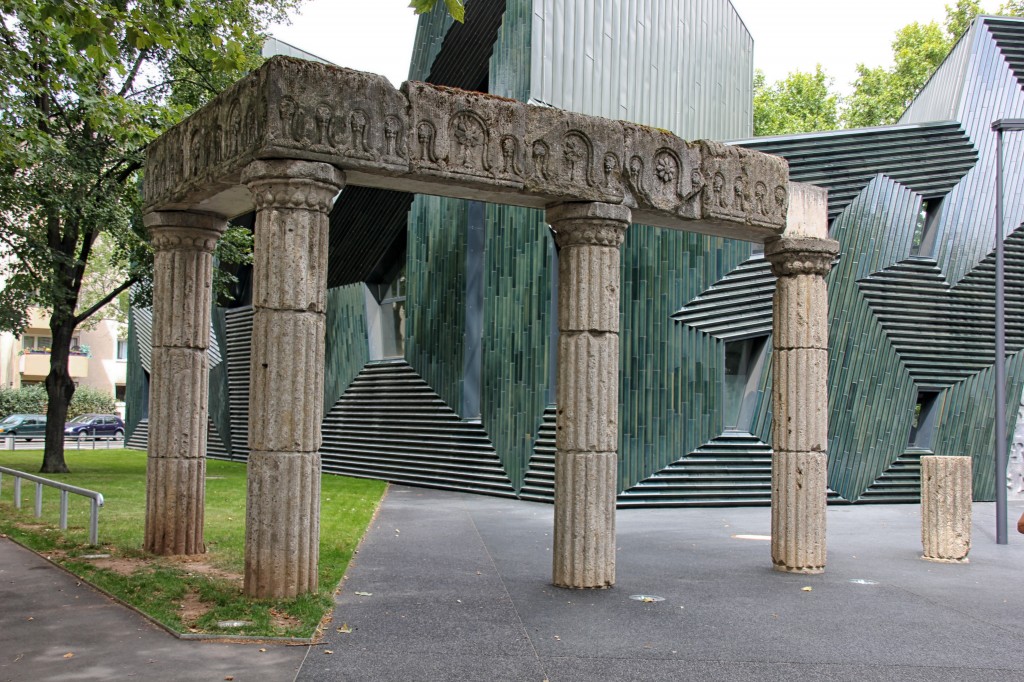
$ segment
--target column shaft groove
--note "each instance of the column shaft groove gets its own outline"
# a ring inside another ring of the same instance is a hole
[[[245,594],[261,598],[290,598],[317,589],[320,498],[320,449],[324,375],[326,278],[329,211],[335,196],[344,184],[344,174],[329,164],[291,160],[253,161],[242,173],[257,205],[253,272],[254,310],[250,388],[249,446],[244,587]]]
[[[556,586],[575,588],[608,588],[615,582],[615,511],[618,465],[618,421],[620,250],[631,215],[626,207],[594,203],[558,204],[548,209],[547,218],[555,230],[559,253],[558,323],[559,331],[556,382],[556,440],[553,581]]]
[[[144,217],[154,247],[152,352],[147,473],[147,492],[144,549],[155,554],[196,554],[205,551],[203,536],[206,444],[208,416],[208,348],[212,301],[213,251],[227,223],[222,217],[187,211],[151,212]]]

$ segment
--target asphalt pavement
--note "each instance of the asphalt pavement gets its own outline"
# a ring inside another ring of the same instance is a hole
[[[1024,679],[1024,536],[1011,532],[1009,546],[994,543],[994,505],[974,505],[973,545],[968,565],[937,564],[920,559],[919,509],[912,505],[832,506],[828,513],[829,561],[823,576],[779,574],[770,568],[768,508],[619,510],[617,584],[610,590],[570,591],[550,586],[551,506],[392,485],[338,593],[336,614],[316,646],[246,645],[180,641],[10,541],[0,539],[0,680],[226,680],[379,681],[457,680],[574,682],[578,680],[782,680],[1019,681]],[[1024,511],[1023,503],[1011,503],[1011,521]]]

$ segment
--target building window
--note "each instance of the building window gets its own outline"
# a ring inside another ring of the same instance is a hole
[[[913,449],[932,450],[934,445],[934,436],[937,429],[939,414],[941,410],[941,392],[936,390],[923,389],[918,391],[907,447]]]
[[[116,359],[126,361],[128,356],[128,343],[126,339],[117,339],[116,355]]]
[[[119,402],[125,402],[126,398],[126,386],[123,384],[115,384],[115,400]]]
[[[383,358],[404,357],[405,324],[406,318],[406,272],[403,258],[401,267],[386,283],[378,285],[378,298],[380,307],[381,331],[381,349]]]
[[[52,337],[46,336],[26,335],[22,337],[22,347],[25,352],[36,353],[49,353],[52,345]]]
[[[936,227],[941,210],[942,199],[926,199],[922,201],[916,221],[911,248],[910,255],[922,257],[933,257],[935,248],[937,232]]]
[[[767,352],[767,337],[761,336],[725,343],[724,405],[723,422],[725,431],[751,432],[759,395],[759,388]]]

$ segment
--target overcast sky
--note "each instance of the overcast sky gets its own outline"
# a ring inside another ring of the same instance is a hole
[[[841,91],[847,91],[858,61],[872,66],[889,64],[894,31],[910,22],[943,21],[945,4],[956,0],[862,0],[842,2],[822,0],[731,0],[754,38],[754,66],[765,71],[770,81],[781,79],[794,70],[811,70],[820,62]],[[308,0],[289,26],[274,27],[272,32],[276,37],[342,66],[384,74],[396,85],[407,78],[416,19],[406,0]],[[983,5],[993,11],[998,3],[991,0]]]

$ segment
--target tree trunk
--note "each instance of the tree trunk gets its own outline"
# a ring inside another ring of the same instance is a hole
[[[51,319],[50,326],[52,338],[50,369],[45,381],[48,399],[45,447],[41,473],[70,473],[64,458],[64,430],[70,402],[76,388],[69,371],[69,361],[71,345],[75,328],[73,319],[55,312]]]

